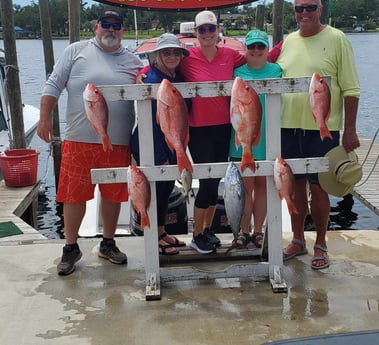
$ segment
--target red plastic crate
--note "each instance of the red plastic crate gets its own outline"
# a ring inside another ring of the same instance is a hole
[[[38,160],[39,151],[31,149],[10,149],[0,153],[0,166],[4,179],[6,186],[11,187],[20,187],[27,186],[35,184],[37,180]]]

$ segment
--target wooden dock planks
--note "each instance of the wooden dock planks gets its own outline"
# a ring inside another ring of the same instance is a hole
[[[14,188],[5,186],[4,181],[0,181],[0,222],[5,222],[12,221],[24,234],[1,238],[0,237],[0,242],[9,241],[21,241],[23,242],[37,240],[46,239],[43,235],[21,218],[30,208],[30,213],[31,223],[36,226],[35,212],[37,207],[39,183],[31,186]]]
[[[379,153],[379,144],[376,142],[372,143],[371,139],[360,139],[361,146],[356,151],[359,158],[359,162],[363,165],[363,176],[360,182],[355,187],[352,194],[366,206],[376,214],[379,215],[379,163],[378,159]]]

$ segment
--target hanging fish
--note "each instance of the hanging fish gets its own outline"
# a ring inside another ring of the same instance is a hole
[[[163,79],[157,91],[157,110],[156,119],[163,133],[164,133],[166,142],[171,151],[175,151],[178,164],[179,173],[182,173],[183,169],[187,169],[191,174],[193,171],[193,167],[187,155],[186,150],[189,140],[188,111],[184,100],[181,94],[173,84],[166,79]]]
[[[148,215],[148,211],[150,207],[151,195],[150,184],[146,177],[140,169],[134,165],[130,165],[128,169],[127,175],[128,185],[128,191],[130,199],[132,200],[134,209],[140,214],[141,220],[141,228],[143,231],[146,227],[150,227],[150,220]]]
[[[88,119],[92,125],[97,134],[101,137],[103,148],[105,152],[109,150],[112,151],[113,149],[110,139],[107,133],[108,123],[108,107],[104,97],[100,90],[92,83],[88,83],[83,93],[85,113]]]
[[[233,162],[230,162],[227,168],[224,179],[224,201],[226,214],[229,224],[231,228],[235,239],[239,237],[238,236],[240,231],[240,224],[242,216],[244,211],[245,199],[245,190],[242,177],[238,168]]]
[[[285,199],[287,203],[288,210],[290,214],[294,213],[298,214],[297,207],[296,209],[294,198],[294,176],[291,167],[287,163],[282,157],[277,157],[274,164],[274,183],[276,188],[277,188],[280,199]]]
[[[322,140],[326,137],[333,139],[333,138],[326,124],[326,123],[330,116],[331,106],[331,95],[329,87],[327,83],[319,74],[315,72],[312,76],[309,89],[309,98],[313,116],[319,128],[321,140]]]
[[[189,202],[189,192],[192,188],[192,173],[185,168],[184,168],[181,173],[181,182],[184,193],[184,197],[187,202],[188,204]]]
[[[241,171],[243,172],[248,167],[255,173],[255,163],[252,151],[252,146],[257,146],[259,142],[261,135],[262,107],[258,94],[255,91],[248,83],[239,77],[236,77],[233,83],[231,93],[231,100],[230,117],[232,125],[235,131],[235,143],[237,148],[242,144],[242,150]]]

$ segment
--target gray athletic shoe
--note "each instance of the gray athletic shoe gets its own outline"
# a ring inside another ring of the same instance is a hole
[[[200,233],[191,240],[190,246],[198,252],[198,253],[203,254],[208,254],[213,253],[216,249],[215,245],[213,245],[205,235],[204,233]]]
[[[108,241],[103,241],[100,243],[100,247],[98,255],[100,257],[108,260],[113,263],[118,264],[122,264],[127,263],[127,255],[122,252],[119,249],[116,245],[114,240],[106,240]]]
[[[79,248],[74,248],[70,246],[66,245],[63,248],[63,254],[61,260],[58,264],[57,267],[57,271],[58,275],[68,275],[72,273],[75,269],[75,263],[80,260],[81,256],[82,258],[82,253]]]

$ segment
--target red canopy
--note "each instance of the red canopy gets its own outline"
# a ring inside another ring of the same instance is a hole
[[[259,0],[96,0],[96,1],[120,7],[127,7],[136,9],[147,10],[155,10],[178,11],[187,11],[207,9],[227,7],[230,7],[258,1]]]

